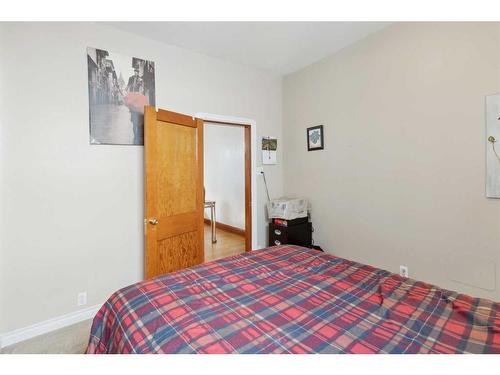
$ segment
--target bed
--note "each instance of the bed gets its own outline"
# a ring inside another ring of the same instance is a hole
[[[392,273],[314,250],[296,246],[276,246],[218,260],[134,284],[115,292],[99,310],[93,321],[87,353],[500,353],[500,305],[486,299],[473,298],[418,281],[403,278]]]

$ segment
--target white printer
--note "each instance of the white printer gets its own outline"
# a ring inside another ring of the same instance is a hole
[[[269,201],[267,205],[268,215],[269,219],[277,218],[281,219],[290,220],[309,216],[308,215],[308,200],[304,198],[291,198],[283,197]]]

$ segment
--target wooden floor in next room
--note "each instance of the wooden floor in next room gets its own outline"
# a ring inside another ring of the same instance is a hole
[[[205,262],[214,260],[225,257],[239,254],[244,252],[245,246],[245,238],[243,235],[237,234],[217,228],[216,232],[217,238],[217,242],[212,244],[211,237],[211,226],[206,224],[205,227]]]

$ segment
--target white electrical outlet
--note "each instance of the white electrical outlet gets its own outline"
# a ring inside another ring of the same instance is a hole
[[[409,277],[409,274],[408,267],[404,265],[400,265],[400,276],[407,278]]]
[[[78,306],[82,306],[87,304],[87,292],[80,292],[82,293],[78,293],[77,298],[77,304]]]

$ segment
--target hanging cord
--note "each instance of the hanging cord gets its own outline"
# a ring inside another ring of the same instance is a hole
[[[270,199],[267,183],[264,171],[263,170],[259,173],[261,173],[263,177],[266,190],[266,194],[267,194],[268,201],[270,201]]]

